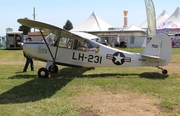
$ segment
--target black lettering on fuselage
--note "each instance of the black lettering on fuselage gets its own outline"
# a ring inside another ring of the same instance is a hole
[[[84,59],[84,54],[79,53],[78,60],[82,59],[81,60],[82,62]]]
[[[87,55],[83,53],[79,53],[73,52],[72,57],[73,60],[84,61],[84,62],[97,63],[101,64],[102,62],[102,56],[95,55],[89,54],[91,55]]]
[[[158,48],[158,45],[152,44],[153,49],[154,48]]]
[[[77,60],[77,58],[75,58],[75,52],[73,52],[72,60],[73,58],[73,60]]]

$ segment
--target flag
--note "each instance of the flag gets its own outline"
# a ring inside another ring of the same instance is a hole
[[[152,0],[145,0],[145,4],[147,17],[148,31],[149,37],[154,37],[152,36],[156,35],[156,17],[154,5]]]

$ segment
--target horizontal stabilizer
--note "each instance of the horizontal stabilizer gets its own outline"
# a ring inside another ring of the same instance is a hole
[[[154,56],[145,54],[140,54],[144,57],[156,59],[160,59],[164,61],[164,59],[163,59],[158,56]]]

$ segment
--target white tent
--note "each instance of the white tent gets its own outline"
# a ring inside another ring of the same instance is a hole
[[[180,26],[176,23],[172,22],[174,21],[170,21],[168,22],[164,22],[160,24],[157,28],[157,30],[162,29],[180,29]]]
[[[164,10],[157,19],[156,22],[157,25],[156,26],[160,25],[162,22],[166,21],[169,17],[169,16],[165,10]]]
[[[164,10],[163,11],[156,19],[156,24],[157,26],[161,24],[161,23],[166,21],[169,17],[168,13]],[[147,20],[143,22],[139,27],[144,29],[148,28],[147,25]]]
[[[180,8],[178,7],[177,7],[173,14],[165,21],[168,22],[173,22],[178,25],[180,25]]]
[[[166,33],[170,34],[171,32],[171,34],[175,33],[179,33],[180,31],[180,8],[178,7],[177,7],[173,14],[165,21],[163,22],[160,23],[162,24],[157,25],[157,33]]]
[[[78,26],[72,29],[71,31],[107,31],[109,27],[110,28],[115,27],[109,24],[103,20],[94,12],[89,16],[89,18],[87,19],[82,23]]]

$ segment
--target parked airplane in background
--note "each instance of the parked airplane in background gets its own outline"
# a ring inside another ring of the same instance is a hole
[[[68,66],[91,67],[126,67],[131,66],[129,67],[136,66],[153,66],[161,69],[163,74],[167,74],[168,72],[167,70],[160,67],[160,66],[164,66],[168,64],[171,60],[172,52],[172,48],[171,41],[167,35],[155,35],[155,29],[153,24],[153,20],[149,20],[147,24],[150,24],[150,33],[153,32],[151,41],[147,44],[146,48],[140,53],[133,53],[120,50],[103,45],[95,41],[98,37],[87,33],[81,32],[70,32],[49,24],[37,21],[25,19],[18,19],[18,22],[23,25],[33,28],[39,29],[43,38],[43,42],[27,42],[23,44],[23,49],[26,54],[34,59],[42,61],[47,62],[45,67],[40,68],[38,71],[38,77],[46,78],[49,76],[49,72],[52,73],[57,73],[58,69],[57,64],[62,65]],[[153,8],[153,4],[151,0],[145,0],[146,9],[148,7],[147,15],[153,16],[149,8]],[[43,32],[49,33],[48,37],[44,37]]]

